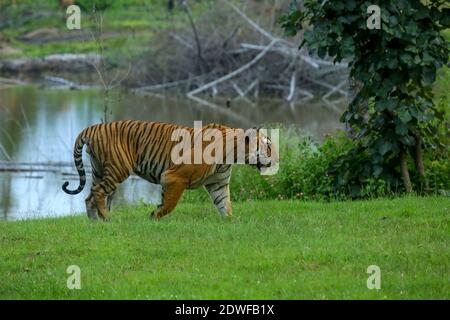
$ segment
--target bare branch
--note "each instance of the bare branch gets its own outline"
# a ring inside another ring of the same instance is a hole
[[[290,84],[290,89],[289,94],[286,98],[286,101],[291,102],[292,102],[295,94],[296,84],[297,72],[295,69],[294,72],[292,74]]]
[[[266,49],[261,52],[252,60],[248,63],[241,67],[226,75],[207,84],[188,93],[188,96],[192,96],[209,88],[232,78],[253,66],[256,63],[262,58],[263,58],[266,54],[275,44],[278,40],[274,38],[269,45],[267,45]]]

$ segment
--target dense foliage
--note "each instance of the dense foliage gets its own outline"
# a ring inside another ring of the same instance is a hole
[[[289,12],[281,21],[283,28],[291,35],[304,31],[302,44],[315,51],[321,57],[330,56],[337,62],[347,59],[350,69],[350,75],[360,88],[356,96],[350,103],[341,120],[348,124],[355,144],[330,167],[333,174],[335,192],[349,193],[356,197],[364,195],[364,187],[369,180],[380,179],[391,188],[403,187],[407,192],[429,190],[423,153],[440,147],[438,129],[444,117],[433,101],[432,85],[435,80],[437,70],[447,62],[449,54],[448,44],[442,36],[441,31],[450,26],[450,9],[443,6],[444,1],[391,0],[376,2],[381,10],[381,29],[369,29],[367,21],[371,16],[367,9],[373,2],[340,0],[334,1],[323,1],[305,0],[301,9],[294,1]],[[411,175],[412,165],[408,162],[415,164]]]
[[[388,183],[380,177],[371,177],[366,179],[360,189],[349,186],[345,188],[336,189],[333,167],[343,159],[345,155],[354,150],[354,143],[351,138],[346,137],[343,131],[333,136],[327,136],[323,141],[319,142],[301,132],[297,128],[281,128],[280,135],[280,145],[279,150],[281,158],[279,172],[271,176],[261,176],[255,168],[245,165],[236,165],[233,169],[230,188],[232,201],[246,201],[266,199],[340,200],[362,197],[368,199],[380,197],[389,197],[397,195],[402,189],[402,185],[393,185]],[[435,194],[444,195],[449,194],[450,186],[450,163],[448,156],[444,157],[438,149],[424,156],[424,164],[430,188]],[[193,203],[211,201],[207,192],[201,189],[185,192],[183,201]],[[366,161],[367,154],[359,154],[360,161]]]

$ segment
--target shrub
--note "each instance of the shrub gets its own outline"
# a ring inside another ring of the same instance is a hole
[[[244,165],[236,165],[233,169],[230,185],[231,197],[233,201],[248,201],[264,199],[342,200],[347,199],[383,197],[398,195],[404,192],[403,186],[387,181],[381,172],[379,176],[368,176],[364,174],[365,166],[348,166],[346,174],[337,172],[345,168],[345,157],[360,158],[357,163],[364,163],[370,156],[362,149],[355,148],[354,142],[342,132],[338,132],[335,136],[326,136],[321,143],[293,128],[282,128],[280,132],[280,165],[278,173],[272,176],[261,176],[255,168]],[[422,192],[432,193],[447,194],[450,189],[450,160],[441,149],[432,149],[425,158],[426,170],[429,186]],[[203,189],[185,193],[184,201],[191,202],[210,201],[208,194]],[[412,181],[416,187],[420,185],[420,176],[412,176]]]

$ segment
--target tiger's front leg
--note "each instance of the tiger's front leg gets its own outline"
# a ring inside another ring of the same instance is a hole
[[[215,183],[217,184],[212,184],[205,186],[206,189],[210,195],[216,207],[221,215],[228,217],[232,216],[231,198],[230,196],[229,183],[223,184]]]
[[[162,200],[162,204],[156,209],[151,213],[151,217],[156,220],[158,220],[165,215],[171,212],[176,206],[182,194],[186,188],[186,185],[182,183],[174,183],[167,185],[163,185]]]
[[[162,175],[161,183],[162,187],[162,204],[156,209],[151,213],[151,218],[158,220],[165,215],[171,212],[176,206],[180,198],[187,187],[187,182],[183,179],[169,173],[166,173]]]

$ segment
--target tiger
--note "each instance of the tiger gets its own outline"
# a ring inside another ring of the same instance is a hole
[[[231,163],[218,158],[223,161],[192,163],[179,163],[173,160],[172,152],[179,141],[173,138],[176,131],[182,129],[192,138],[188,148],[193,148],[197,137],[194,128],[169,123],[132,120],[125,120],[89,126],[80,132],[75,142],[73,151],[74,161],[79,177],[79,187],[74,190],[68,190],[68,180],[62,186],[63,191],[71,195],[79,194],[84,188],[86,183],[86,175],[83,165],[82,155],[83,147],[86,146],[86,152],[90,157],[92,172],[92,183],[89,195],[85,200],[87,216],[91,219],[109,220],[112,201],[118,186],[133,173],[151,183],[161,185],[161,203],[150,214],[150,218],[158,220],[173,211],[185,190],[203,187],[209,194],[220,215],[227,217],[232,216],[230,192],[230,181],[232,166],[239,162],[237,156],[238,140],[244,144],[244,161],[240,163],[250,164],[262,172],[278,161],[278,157],[269,138],[260,129],[244,131],[217,124],[211,124],[199,127],[203,133],[208,129],[216,129],[225,140],[223,144],[223,158],[233,152]],[[239,134],[227,135],[228,130],[234,130]],[[202,148],[214,142],[201,142]]]

